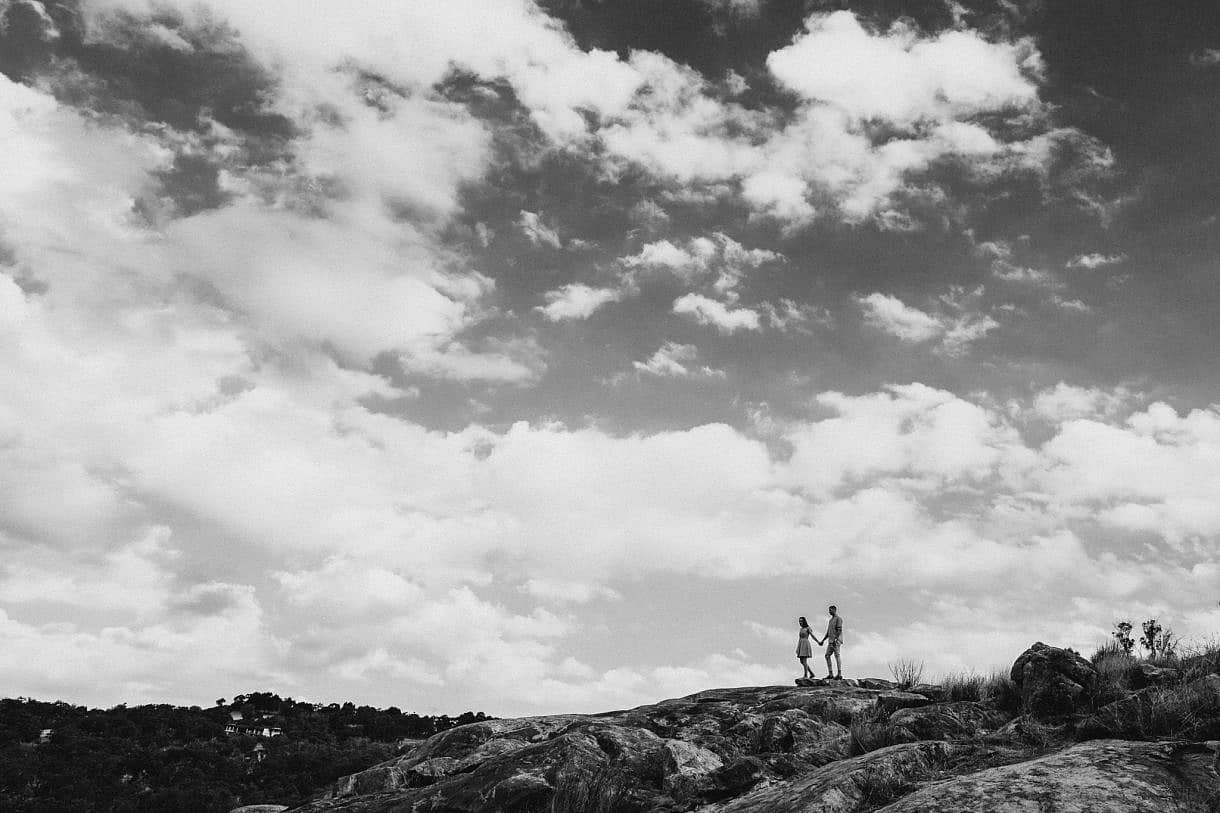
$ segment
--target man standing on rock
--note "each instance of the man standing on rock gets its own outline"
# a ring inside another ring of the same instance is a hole
[[[827,609],[830,615],[826,634],[823,641],[819,641],[819,646],[825,642],[826,648],[825,658],[828,672],[827,679],[842,679],[840,650],[843,637],[843,618],[837,614],[837,607],[833,604]],[[831,666],[832,653],[838,670],[832,671]]]

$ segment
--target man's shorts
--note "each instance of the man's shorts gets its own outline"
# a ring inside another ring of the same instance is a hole
[[[841,641],[837,639],[826,642],[826,655],[835,654],[840,654]]]

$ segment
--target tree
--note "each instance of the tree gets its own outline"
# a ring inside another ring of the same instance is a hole
[[[1141,646],[1148,651],[1150,658],[1172,658],[1176,648],[1176,638],[1171,630],[1165,629],[1154,619],[1148,619],[1142,625],[1143,634],[1140,641]]]
[[[1133,625],[1127,621],[1121,621],[1115,624],[1115,629],[1112,635],[1118,644],[1123,650],[1126,655],[1131,655],[1134,648],[1135,643],[1131,636]]]

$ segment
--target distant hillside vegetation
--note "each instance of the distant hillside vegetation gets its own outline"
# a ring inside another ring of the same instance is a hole
[[[237,805],[259,803],[296,804],[336,779],[394,756],[403,742],[424,738],[459,725],[491,719],[482,713],[430,716],[345,703],[311,704],[263,691],[218,701],[212,708],[149,705],[102,710],[22,698],[0,700],[0,809],[9,813],[75,813],[100,810],[121,813],[225,813]],[[267,738],[239,732],[278,727],[282,735]],[[240,733],[225,734],[227,724]]]

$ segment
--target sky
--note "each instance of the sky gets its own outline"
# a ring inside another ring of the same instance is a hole
[[[0,694],[89,704],[200,703],[252,691],[433,712],[508,715],[621,708],[713,687],[791,682],[799,614],[819,627],[831,602],[845,617],[844,675],[885,677],[896,659],[924,660],[927,676],[1006,667],[1034,640],[1092,651],[1120,619],[1156,618],[1190,645],[1211,640],[1220,624],[1220,374],[1220,264],[1220,9],[1213,3],[993,0],[439,0],[302,3],[279,0],[0,0]]]

